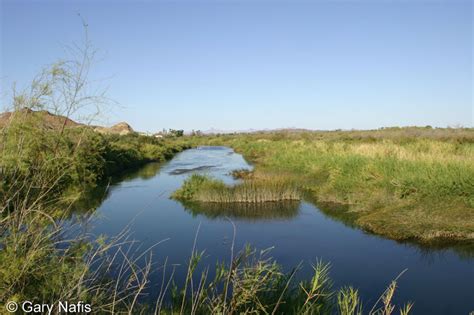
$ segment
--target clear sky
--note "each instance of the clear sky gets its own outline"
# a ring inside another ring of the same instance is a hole
[[[452,0],[440,1],[269,1],[41,1],[1,0],[1,91],[4,104],[10,85],[15,81],[23,87],[42,66],[64,57],[64,45],[82,39],[82,26],[77,11],[88,21],[91,41],[100,51],[101,60],[93,70],[93,78],[107,78],[108,95],[120,104],[109,116],[109,123],[127,121],[137,130],[155,131],[163,128],[235,130],[292,127],[316,129],[366,129],[384,126],[425,125],[440,126],[473,126],[473,2]]]

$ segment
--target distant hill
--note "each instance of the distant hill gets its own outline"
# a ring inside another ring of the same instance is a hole
[[[64,126],[69,128],[74,127],[87,126],[87,125],[77,122],[64,116],[54,114],[46,110],[34,111],[30,109],[21,109],[21,110],[10,112],[5,112],[0,114],[0,128],[4,127],[12,120],[16,118],[29,117],[37,119],[45,129],[60,130]],[[88,126],[98,132],[106,134],[116,134],[123,135],[135,132],[127,122],[121,122],[111,127],[93,126]]]
[[[292,133],[311,132],[316,130],[297,128],[287,128],[265,129],[253,129],[231,130],[223,130],[211,128],[212,129],[205,130],[201,132],[204,134],[210,134],[208,135],[217,134],[223,134],[244,133],[264,133],[285,132]]]
[[[94,130],[101,133],[110,134],[114,134],[125,135],[131,133],[135,132],[134,131],[130,125],[128,123],[124,122],[119,122],[121,123],[116,124],[111,127],[95,127]]]

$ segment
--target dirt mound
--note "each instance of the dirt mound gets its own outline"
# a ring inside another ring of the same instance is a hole
[[[34,122],[36,121],[41,123],[44,128],[51,129],[61,129],[63,126],[68,127],[77,127],[83,125],[70,119],[64,116],[53,114],[46,110],[34,111],[30,109],[20,109],[20,110],[9,112],[7,112],[0,114],[0,128],[4,127],[8,124],[14,120],[19,119],[27,119]]]
[[[96,127],[94,130],[101,133],[110,134],[114,134],[125,135],[135,132],[132,128],[128,123],[124,122],[119,122],[121,123],[116,124],[111,127]]]
[[[1,113],[0,116],[0,128],[3,128],[13,121],[19,119],[28,119],[28,121],[37,124],[43,128],[56,130],[60,130],[64,127],[73,127],[86,126],[62,115],[57,115],[45,110],[35,111],[28,109],[22,109],[16,111]],[[127,122],[121,122],[111,127],[91,126],[95,131],[106,134],[112,134],[125,135],[135,132]]]

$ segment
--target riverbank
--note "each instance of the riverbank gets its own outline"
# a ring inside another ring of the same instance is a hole
[[[397,240],[414,240],[425,243],[441,241],[474,241],[474,130],[468,129],[392,128],[383,130],[343,132],[277,132],[196,137],[192,140],[194,144],[230,146],[243,155],[256,166],[254,177],[283,174],[294,181],[318,203],[342,205],[326,212],[367,231]]]
[[[218,263],[214,271],[215,279],[207,278],[208,266],[201,275],[195,269],[203,256],[192,247],[185,281],[172,288],[169,283],[174,283],[173,272],[166,264],[156,267],[171,273],[166,287],[162,287],[158,300],[152,302],[142,299],[150,285],[154,263],[146,249],[138,251],[126,232],[95,238],[88,234],[74,234],[84,226],[76,226],[71,222],[64,223],[64,216],[69,209],[64,203],[64,194],[72,189],[83,190],[104,178],[100,170],[107,170],[107,164],[133,165],[167,156],[146,154],[150,148],[157,152],[169,152],[186,146],[186,142],[174,138],[166,147],[164,142],[135,136],[108,138],[85,129],[45,131],[33,127],[7,130],[2,155],[2,171],[10,177],[2,177],[2,205],[4,206],[0,237],[0,308],[6,307],[6,303],[27,301],[56,304],[60,301],[84,301],[96,313],[142,313],[189,314],[259,312],[281,314],[324,313],[353,314],[352,310],[362,310],[362,302],[358,291],[350,287],[332,288],[329,273],[329,265],[321,262],[315,263],[312,277],[306,281],[293,280],[296,271],[285,273],[282,267],[264,251],[258,251],[247,247],[240,252],[233,250],[230,263]],[[395,290],[395,281],[387,289],[389,296],[376,307],[393,307],[392,297]],[[411,304],[401,307],[408,314]],[[194,287],[192,279],[198,279],[199,285]],[[14,158],[21,164],[9,164]]]
[[[98,133],[88,126],[71,124],[64,118],[65,123],[52,125],[43,119],[44,114],[31,111],[21,111],[0,128],[0,304],[2,311],[7,302],[31,301],[37,303],[64,301],[86,301],[109,310],[123,305],[125,297],[138,291],[136,285],[127,286],[120,281],[132,280],[130,274],[115,279],[106,268],[122,267],[129,271],[133,264],[122,265],[116,262],[112,252],[119,254],[129,245],[124,234],[93,238],[81,231],[83,227],[78,224],[64,224],[77,203],[87,192],[104,183],[112,176],[129,169],[138,167],[152,161],[166,161],[188,146],[180,139],[157,139],[136,134],[120,135]],[[90,216],[95,208],[83,209],[84,217]],[[113,292],[114,298],[108,298]]]

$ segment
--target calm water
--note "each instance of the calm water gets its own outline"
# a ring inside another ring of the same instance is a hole
[[[165,165],[150,164],[136,172],[125,175],[118,183],[111,186],[105,196],[93,198],[87,206],[99,206],[95,212],[96,218],[90,228],[94,234],[116,235],[129,225],[133,238],[144,242],[143,249],[161,240],[170,239],[153,249],[153,256],[161,263],[168,256],[168,263],[183,264],[189,257],[199,224],[198,249],[207,251],[204,263],[214,266],[216,260],[228,259],[233,229],[226,216],[232,219],[237,228],[236,248],[241,249],[247,242],[259,249],[274,247],[271,254],[287,271],[302,261],[307,265],[300,273],[300,277],[310,276],[310,263],[320,259],[331,263],[331,275],[336,287],[349,284],[359,289],[366,306],[371,307],[390,282],[404,269],[408,269],[399,281],[399,288],[396,294],[396,303],[414,301],[414,314],[467,314],[474,309],[474,261],[472,248],[429,249],[414,245],[402,244],[365,233],[347,226],[325,215],[315,206],[306,202],[298,204],[283,204],[279,207],[259,209],[219,209],[214,207],[206,209],[188,209],[168,197],[191,173],[196,172],[220,178],[230,184],[235,182],[228,173],[234,169],[251,168],[243,158],[226,147],[204,147],[197,149],[191,149],[181,153]],[[177,268],[177,280],[184,277],[187,268],[183,265]]]

